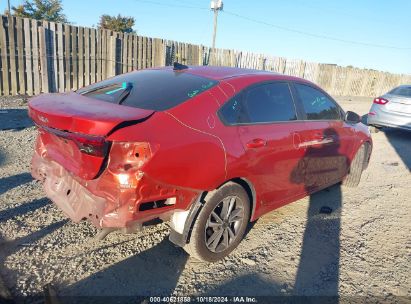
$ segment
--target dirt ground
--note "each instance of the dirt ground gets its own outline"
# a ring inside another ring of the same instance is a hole
[[[386,130],[373,135],[374,149],[369,167],[364,173],[359,187],[353,189],[336,186],[276,210],[258,220],[238,249],[223,261],[212,264],[204,264],[190,258],[185,252],[168,241],[168,224],[149,227],[137,234],[126,235],[111,233],[104,241],[97,242],[92,239],[97,230],[87,223],[73,224],[45,197],[40,185],[30,177],[29,166],[36,132],[27,117],[27,108],[23,99],[0,98],[0,274],[13,296],[18,297],[18,301],[28,301],[24,296],[42,295],[42,287],[48,283],[52,284],[58,296],[100,296],[219,295],[224,296],[339,295],[344,298],[373,296],[385,301],[391,299],[409,302],[411,293],[411,133],[395,130]],[[360,114],[366,114],[371,104],[371,98],[337,98],[345,110],[353,110]],[[321,206],[330,206],[334,211],[330,214],[319,214]]]

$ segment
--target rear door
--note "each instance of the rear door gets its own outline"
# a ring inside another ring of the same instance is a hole
[[[229,120],[237,122],[239,136],[245,151],[243,163],[247,164],[248,177],[255,187],[263,204],[267,209],[271,209],[282,204],[298,193],[302,193],[304,189],[301,185],[290,182],[290,176],[303,154],[303,150],[298,148],[299,134],[304,127],[304,122],[299,121],[289,84],[285,82],[272,82],[255,85],[242,92],[241,97],[237,97],[226,104],[225,108],[236,110],[238,118],[231,116]]]
[[[333,99],[322,91],[310,85],[301,83],[294,83],[295,95],[298,96],[298,104],[301,108],[303,113],[306,126],[304,132],[301,133],[301,140],[300,147],[305,149],[304,157],[301,161],[299,171],[300,175],[299,182],[303,182],[306,189],[307,193],[333,184],[341,180],[347,173],[349,161],[349,157],[352,152],[353,141],[355,137],[355,132],[353,128],[343,120],[343,111]]]

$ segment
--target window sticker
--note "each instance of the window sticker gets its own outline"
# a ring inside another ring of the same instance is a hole
[[[201,85],[201,89],[197,89],[192,91],[187,94],[188,97],[191,98],[204,91],[212,87],[215,83],[210,81],[206,84]]]
[[[201,90],[192,90],[194,91],[190,92],[186,95],[189,95],[187,96],[191,98],[197,95],[200,91]]]
[[[114,89],[105,93],[107,95],[109,95],[114,94],[114,93],[119,91],[122,90],[126,89],[127,85],[127,82],[122,82],[122,86],[120,88]]]
[[[210,82],[207,84],[202,85],[202,89],[205,90],[213,86],[214,84],[214,82]]]

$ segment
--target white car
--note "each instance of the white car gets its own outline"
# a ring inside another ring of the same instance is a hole
[[[368,124],[371,130],[375,132],[382,127],[393,127],[407,130],[411,130],[411,85],[401,85],[381,96],[374,99],[372,106],[368,114]]]

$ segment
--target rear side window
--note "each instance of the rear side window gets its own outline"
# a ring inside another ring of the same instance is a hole
[[[123,105],[145,109],[160,111],[166,110],[176,106],[215,86],[218,82],[214,80],[207,78],[180,71],[166,70],[145,70],[117,76],[83,88],[76,91],[79,94],[112,103],[119,103]]]
[[[389,92],[389,94],[397,95],[407,97],[411,97],[411,86],[400,86],[402,87],[398,87]]]
[[[316,89],[306,85],[300,84],[295,84],[295,87],[299,95],[302,102],[305,113],[308,120],[337,120],[341,119],[341,114],[339,109],[335,103],[328,97],[320,91]]]
[[[242,94],[238,94],[233,98],[222,106],[219,113],[225,123],[230,124],[244,123],[244,122],[248,121],[248,118],[244,117],[244,115],[242,105]]]
[[[229,124],[245,123],[249,124],[256,123],[264,123],[277,122],[292,121],[297,119],[295,108],[289,87],[287,83],[269,83],[248,89],[244,91],[225,104],[221,109],[220,114],[225,122]]]

